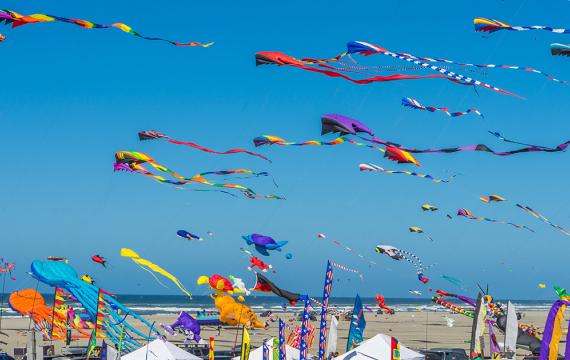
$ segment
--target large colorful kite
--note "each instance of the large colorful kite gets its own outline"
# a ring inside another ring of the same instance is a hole
[[[211,295],[215,302],[215,305],[219,312],[219,318],[220,322],[233,326],[238,325],[243,325],[249,328],[251,327],[256,328],[265,328],[266,325],[257,319],[257,315],[251,310],[251,308],[245,305],[237,303],[232,296],[225,294],[221,292],[217,292],[215,295]]]
[[[428,174],[421,174],[414,172],[408,171],[388,170],[381,167],[371,163],[366,164],[360,164],[359,167],[360,171],[379,171],[388,174],[403,174],[428,179],[436,183],[449,183],[452,179],[438,179]]]
[[[187,146],[192,147],[205,152],[222,155],[232,154],[243,153],[263,159],[270,162],[272,161],[263,155],[246,150],[238,148],[220,152],[215,150],[209,149],[192,142],[182,141],[176,140],[169,138],[166,134],[153,130],[149,130],[147,131],[140,131],[138,134],[139,140],[143,141],[148,140],[163,140],[170,143],[174,144]]]
[[[466,115],[472,112],[482,117],[484,116],[475,108],[471,108],[466,110],[462,112],[450,112],[448,108],[444,107],[425,106],[421,104],[416,100],[411,98],[402,98],[402,105],[412,109],[423,110],[431,112],[441,111],[451,117],[456,117]]]
[[[178,316],[175,322],[170,325],[160,325],[168,334],[173,335],[177,331],[185,335],[185,344],[189,343],[190,339],[198,343],[199,343],[201,339],[200,333],[201,333],[200,325],[198,321],[190,315],[184,311],[181,311]]]
[[[282,247],[288,243],[288,241],[284,241],[276,242],[272,237],[255,233],[250,234],[242,236],[248,245],[254,245],[255,249],[261,254],[265,256],[269,256],[269,252],[274,250],[278,251],[282,251]]]
[[[535,231],[526,226],[522,225],[518,225],[508,221],[492,219],[484,217],[476,217],[467,209],[464,208],[457,211],[457,215],[460,216],[473,220],[480,221],[485,221],[504,224],[507,224],[520,229],[525,229],[533,232]]]
[[[142,38],[146,40],[161,41],[169,43],[176,46],[191,46],[208,47],[214,44],[212,42],[208,43],[192,42],[184,43],[176,42],[166,39],[154,37],[147,37],[142,35],[134,30],[129,26],[123,23],[116,23],[108,25],[94,23],[90,21],[78,19],[73,19],[50,15],[40,14],[22,15],[16,12],[9,10],[0,10],[0,22],[4,22],[7,24],[12,24],[13,28],[28,24],[31,24],[43,22],[64,22],[73,24],[85,28],[93,29],[94,28],[99,29],[110,28],[114,27],[119,29],[134,36]]]

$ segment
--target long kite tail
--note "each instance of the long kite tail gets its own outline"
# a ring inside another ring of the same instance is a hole
[[[208,47],[214,44],[213,42],[208,43],[192,42],[183,43],[161,38],[144,36],[133,29],[130,26],[123,23],[114,23],[110,25],[99,24],[86,20],[66,18],[52,15],[40,14],[22,15],[10,10],[0,10],[0,22],[11,23],[13,27],[42,22],[51,22],[55,21],[60,22],[64,22],[72,24],[85,28],[94,29],[92,28],[102,29],[114,27],[132,35],[148,40],[155,41],[161,41],[169,43],[176,46],[189,46]]]
[[[542,30],[560,34],[570,34],[570,29],[558,28],[554,28],[547,26],[512,26],[500,21],[484,18],[475,18],[474,21],[475,31],[480,32],[487,32],[492,33],[500,30],[519,31]]]
[[[421,174],[414,172],[406,171],[388,170],[381,167],[377,165],[370,163],[365,164],[360,164],[359,167],[360,171],[379,171],[388,174],[402,174],[414,176],[431,180],[432,182],[441,183],[449,183],[452,179],[438,179],[428,174]]]
[[[534,230],[526,226],[517,224],[503,220],[500,220],[483,217],[478,217],[474,216],[471,212],[465,209],[461,209],[458,211],[458,215],[462,216],[471,220],[480,221],[484,221],[496,223],[507,224],[519,229],[525,229],[532,232],[536,232]]]
[[[570,230],[564,228],[556,224],[552,223],[552,222],[537,211],[527,206],[519,204],[516,204],[516,206],[530,214],[536,218],[555,228],[564,234],[568,236],[570,236]]]
[[[441,111],[451,117],[456,117],[466,115],[472,112],[482,117],[485,117],[475,108],[471,108],[466,110],[462,112],[450,112],[448,108],[442,107],[424,106],[420,104],[417,100],[410,98],[403,98],[401,102],[403,106],[414,109],[429,111],[430,112]]]
[[[248,150],[238,148],[230,149],[226,151],[218,151],[206,148],[195,143],[191,142],[181,141],[170,139],[167,140],[167,142],[179,145],[189,146],[200,150],[205,152],[222,155],[232,154],[243,153],[260,158],[267,161],[271,162],[270,159],[260,154],[248,151]]]

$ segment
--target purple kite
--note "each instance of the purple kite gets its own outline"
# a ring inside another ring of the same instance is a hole
[[[374,136],[373,131],[367,126],[359,121],[342,115],[336,114],[324,114],[321,119],[322,123],[322,131],[321,135],[332,133],[340,133],[341,136],[349,134],[354,135],[359,132],[363,132],[369,134],[370,136]]]
[[[165,331],[171,335],[174,335],[175,330],[185,335],[186,337],[185,344],[192,340],[199,343],[201,339],[200,334],[200,326],[197,320],[190,315],[184,311],[181,311],[177,319],[173,324],[169,325],[160,325]]]

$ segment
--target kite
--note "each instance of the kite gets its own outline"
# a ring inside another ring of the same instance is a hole
[[[0,273],[2,273],[10,276],[10,280],[16,280],[16,279],[13,275],[13,273],[15,269],[15,263],[13,262],[8,262],[6,261],[2,258],[0,258]]]
[[[554,43],[550,45],[551,53],[553,56],[570,56],[570,45],[557,43]]]
[[[326,238],[326,235],[321,233],[319,233],[318,235],[317,233],[317,238],[322,239]]]
[[[0,35],[0,42],[2,42],[6,40],[7,38],[5,35],[1,34]]]
[[[420,166],[420,163],[408,152],[404,150],[399,149],[395,147],[390,146],[386,145],[385,157],[386,157],[391,160],[395,161],[399,163],[411,163],[417,165],[415,166]]]
[[[177,331],[185,335],[185,344],[189,343],[190,339],[198,343],[199,343],[201,339],[200,332],[201,332],[200,325],[197,320],[190,315],[184,311],[181,311],[178,316],[175,322],[170,325],[160,325],[168,334],[173,335]]]
[[[374,132],[366,125],[359,121],[340,114],[324,114],[321,118],[321,126],[322,124],[321,136],[330,133],[339,133],[341,136],[350,134],[351,135],[355,135],[362,132],[374,137]]]
[[[409,293],[412,295],[418,296],[422,296],[422,292],[418,290],[409,290]]]
[[[236,293],[244,293],[248,296],[249,296],[251,292],[250,291],[246,286],[244,281],[240,278],[238,278],[232,275],[229,275],[229,279],[232,281],[232,285]]]
[[[462,281],[456,278],[446,275],[441,275],[442,278],[454,285],[462,289],[464,289]]]
[[[360,171],[379,171],[388,174],[402,174],[414,176],[431,180],[432,182],[439,183],[449,183],[452,179],[438,179],[428,174],[421,174],[414,172],[409,171],[389,170],[383,168],[377,165],[370,163],[365,164],[360,164],[359,167]],[[435,211],[438,209],[434,208],[436,210],[428,209],[424,209],[422,205],[422,209],[426,210]]]
[[[487,32],[492,33],[501,30],[519,31],[540,30],[550,31],[551,32],[561,34],[570,34],[570,29],[554,28],[547,26],[512,26],[500,21],[496,20],[489,19],[483,18],[475,18],[474,21],[475,31],[480,32]]]
[[[498,195],[489,195],[488,197],[482,196],[480,198],[481,201],[488,203],[495,202],[499,202],[506,201],[506,198],[502,197]]]
[[[534,232],[534,230],[523,225],[519,225],[509,222],[502,220],[498,220],[482,217],[476,217],[467,209],[460,209],[457,211],[457,215],[460,216],[473,220],[480,221],[485,221],[504,224],[507,224],[520,229],[525,229]]]
[[[270,269],[273,269],[272,265],[268,264],[267,264],[260,259],[255,256],[251,256],[249,260],[250,261],[250,265],[247,270],[252,270],[256,267],[260,269],[261,271],[266,272]]]
[[[415,255],[404,250],[399,249],[389,245],[379,245],[375,247],[375,251],[381,254],[388,256],[394,260],[399,261],[404,260],[408,262],[414,266],[416,270],[418,276],[418,280],[425,284],[430,280],[424,276],[424,271],[432,266],[424,267],[420,258]]]
[[[532,215],[536,218],[544,222],[557,229],[564,234],[568,236],[570,236],[570,230],[564,228],[551,222],[551,221],[538,212],[530,208],[530,207],[519,204],[515,205],[528,213]]]
[[[230,325],[230,326],[243,325],[249,328],[265,328],[267,325],[259,321],[256,314],[246,305],[236,303],[233,297],[220,292],[210,295],[215,302],[215,305],[219,312],[219,318],[220,322]]]
[[[91,284],[80,280],[74,269],[64,262],[42,261],[34,260],[31,266],[31,274],[37,280],[49,286],[65,290],[75,300],[80,303],[91,321],[96,324],[101,333],[111,342],[117,344],[122,342],[122,346],[125,351],[131,351],[140,347],[139,339],[145,341],[149,339],[151,332],[157,335],[158,331],[153,325],[143,318],[139,316],[123,305],[109,293]],[[129,316],[150,329],[145,331],[141,326],[134,326],[128,321]]]
[[[107,263],[106,259],[102,257],[99,255],[93,255],[91,258],[93,262],[97,263],[103,266],[104,267],[106,267],[106,263]]]
[[[177,233],[178,236],[189,240],[203,240],[202,238],[185,230],[178,230]]]
[[[421,207],[422,210],[425,211],[437,211],[440,210],[436,207],[432,205],[428,204],[423,204]]]
[[[287,253],[285,256],[285,258],[289,260],[293,258],[293,255],[291,253]]]
[[[48,255],[47,260],[52,261],[59,261],[67,263],[68,261],[68,259],[63,257],[59,257],[49,256]]]
[[[146,40],[166,42],[176,46],[191,46],[208,47],[214,44],[212,42],[208,43],[192,42],[184,43],[176,42],[166,39],[154,37],[147,37],[142,35],[134,30],[129,26],[123,23],[116,23],[108,25],[94,23],[90,21],[78,19],[73,19],[50,15],[40,14],[22,15],[10,10],[0,10],[0,22],[4,22],[7,24],[12,24],[12,28],[18,27],[23,25],[44,22],[53,22],[53,21],[70,23],[81,27],[90,29],[97,28],[95,29],[117,28],[134,36],[136,36]]]
[[[249,170],[231,170],[208,172],[197,174],[190,178],[185,177],[157,163],[148,155],[138,152],[119,151],[115,155],[116,161],[114,165],[114,171],[123,171],[132,172],[149,177],[159,182],[166,183],[177,186],[184,185],[191,182],[195,182],[214,187],[220,187],[238,189],[246,196],[250,198],[260,197],[265,198],[284,199],[275,195],[258,195],[252,190],[241,185],[225,183],[212,183],[202,176],[211,174],[220,175],[240,174],[259,175],[269,175],[266,173],[255,173]],[[145,163],[149,164],[158,171],[165,172],[179,180],[177,181],[165,179],[164,177],[156,175],[150,172],[141,164]]]
[[[206,276],[200,276],[197,280],[197,284],[200,285],[205,284],[209,284],[210,288],[214,290],[225,292],[232,294],[235,292],[241,292],[235,290],[233,286],[231,281],[224,277],[218,274],[215,274],[210,277]]]
[[[415,233],[422,234],[429,240],[433,242],[433,239],[422,230],[424,229],[415,226],[411,226],[410,228],[409,226],[409,231]]]
[[[162,139],[170,143],[174,144],[187,146],[192,147],[205,152],[222,155],[241,153],[243,153],[263,159],[267,161],[271,162],[271,160],[264,156],[260,154],[251,152],[243,149],[232,149],[222,152],[209,149],[192,142],[188,142],[171,139],[166,135],[160,132],[152,130],[146,131],[139,131],[138,136],[140,141],[151,140],[158,140]]]
[[[90,284],[94,284],[95,282],[93,278],[89,275],[87,274],[83,274],[80,279],[84,282]]]
[[[542,283],[539,283],[538,286],[540,289],[545,289],[546,288],[546,284]]]
[[[377,294],[375,299],[377,303],[377,305],[380,309],[384,310],[384,314],[391,315],[395,314],[395,311],[391,308],[386,305],[384,296]]]
[[[440,297],[433,296],[431,301],[443,307],[447,308],[453,312],[464,315],[468,317],[473,318],[475,317],[474,313],[463,309],[463,308],[445,300]]]
[[[192,296],[179,280],[173,275],[162,268],[160,266],[140,257],[137,253],[130,249],[126,248],[122,248],[120,251],[120,256],[129,258],[138,265],[144,270],[150,273],[154,276],[153,272],[160,274],[172,281],[177,287],[191,299],[192,299]]]
[[[300,294],[291,292],[280,288],[263,275],[256,273],[256,284],[252,290],[262,292],[271,292],[280,297],[284,298],[289,301],[290,305],[294,306],[300,298]]]
[[[431,106],[424,106],[420,104],[417,100],[410,98],[402,98],[402,105],[409,108],[428,111],[430,112],[441,111],[445,113],[451,117],[456,117],[466,115],[472,112],[482,117],[484,117],[477,109],[471,108],[463,112],[450,112],[448,108],[444,107],[439,108]]]
[[[273,250],[282,251],[282,247],[288,243],[288,241],[283,241],[277,242],[271,237],[255,233],[251,234],[242,236],[248,245],[254,245],[255,249],[261,254],[265,256],[269,256],[269,250]]]

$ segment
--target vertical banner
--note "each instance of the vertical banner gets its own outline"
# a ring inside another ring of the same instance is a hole
[[[272,352],[272,360],[279,360],[279,339],[277,338],[273,338],[272,349],[271,354]]]
[[[101,289],[98,290],[96,312],[94,328],[89,341],[87,356],[87,359],[89,359],[96,346],[97,342],[97,331],[100,325],[100,320],[99,322],[100,314],[100,308],[102,300],[101,291]]]
[[[308,295],[302,295],[300,300],[304,301],[304,308],[302,322],[300,342],[300,348],[299,346],[300,354],[300,360],[304,360],[308,358],[308,347],[307,343],[308,339],[308,331],[310,316],[309,312],[310,300]]]
[[[270,353],[268,344],[267,343],[267,339],[263,339],[262,345],[263,355],[263,360],[270,360],[269,357]]]
[[[214,337],[210,337],[209,340],[209,360],[214,360]]]
[[[243,328],[241,349],[240,360],[248,360],[249,358],[250,351],[251,347],[251,343],[249,334],[245,326]]]
[[[355,302],[349,330],[347,345],[347,351],[349,351],[358,345],[359,343],[363,341],[363,333],[366,326],[366,322],[364,318],[363,308],[361,299],[357,293],[355,300]]]
[[[332,316],[331,321],[331,323],[328,335],[326,351],[326,354],[335,353],[336,353],[337,349],[338,335],[337,330],[339,322],[337,318],[334,316]]]
[[[391,360],[400,360],[400,345],[399,341],[395,337],[391,337]]]
[[[283,320],[279,318],[279,360],[286,360],[285,333],[285,324]]]
[[[327,338],[327,322],[326,320],[328,311],[328,307],[333,281],[333,273],[331,263],[329,260],[327,264],[325,276],[322,305],[321,311],[320,328],[319,345],[319,349],[318,360],[324,360]]]

